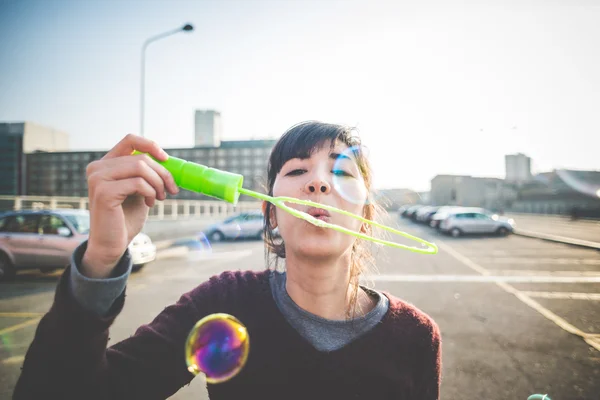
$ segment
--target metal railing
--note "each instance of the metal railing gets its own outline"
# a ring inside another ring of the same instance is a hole
[[[255,201],[241,201],[235,205],[221,201],[199,200],[182,200],[169,199],[162,201],[157,201],[154,207],[150,208],[149,217],[150,220],[184,219],[214,217],[225,217],[240,212],[260,209],[262,203]],[[0,196],[0,211],[32,209],[89,209],[89,199],[85,197],[38,196],[37,196]]]

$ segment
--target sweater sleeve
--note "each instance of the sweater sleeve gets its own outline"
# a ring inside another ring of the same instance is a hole
[[[109,328],[124,306],[125,291],[116,299],[106,314],[102,315],[86,309],[74,298],[70,285],[70,265],[61,278],[57,287],[54,301],[49,311],[41,320],[25,357],[21,374],[14,390],[13,399],[53,398],[68,399],[161,399],[168,398],[194,377],[187,369],[184,354],[185,340],[196,321],[211,312],[214,308],[210,293],[216,293],[219,279],[212,279],[182,296],[177,303],[165,308],[152,322],[137,329],[133,336],[108,348]]]
[[[84,276],[80,271],[82,258],[87,246],[87,240],[79,245],[73,253],[71,259],[71,264],[70,285],[73,296],[76,300],[84,309],[92,311],[99,315],[105,315],[115,301],[124,290],[132,268],[132,258],[129,250],[126,251],[114,269],[110,277],[103,279],[94,279]]]
[[[440,395],[441,375],[442,360],[441,355],[442,342],[439,328],[435,322],[431,319],[427,318],[427,322],[420,331],[416,348],[419,353],[418,357],[417,370],[415,385],[416,392],[415,399],[426,400],[438,400]]]

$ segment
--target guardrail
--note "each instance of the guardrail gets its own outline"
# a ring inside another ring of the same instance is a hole
[[[155,206],[150,209],[148,220],[171,220],[195,218],[205,218],[222,217],[231,215],[238,212],[248,211],[260,209],[262,203],[251,201],[240,201],[235,206],[229,203],[222,201],[200,200],[181,200],[169,199],[156,202]],[[0,196],[0,211],[30,209],[55,209],[60,208],[83,209],[89,209],[89,199],[85,197],[38,196]]]

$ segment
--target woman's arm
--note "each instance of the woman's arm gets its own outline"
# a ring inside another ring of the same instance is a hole
[[[415,381],[415,394],[414,399],[423,400],[438,400],[440,395],[441,375],[441,368],[442,364],[441,351],[442,346],[439,328],[433,320],[429,320],[430,324],[427,326],[427,330],[420,336],[418,349],[417,360],[419,360]]]
[[[52,398],[69,399],[139,399],[167,398],[192,379],[193,375],[187,371],[184,355],[184,344],[188,334],[197,320],[208,314],[198,308],[196,304],[202,304],[202,309],[211,309],[209,292],[213,283],[208,282],[181,297],[177,303],[166,308],[150,323],[139,328],[133,336],[107,349],[109,328],[124,306],[125,293],[121,294],[104,317],[85,309],[75,300],[69,286],[70,265],[62,276],[57,288],[54,302],[50,310],[41,320],[32,343],[26,355],[21,375],[14,391],[14,399]]]

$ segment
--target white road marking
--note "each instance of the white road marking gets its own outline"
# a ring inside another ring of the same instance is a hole
[[[558,299],[579,300],[583,300],[600,301],[600,293],[585,293],[563,292],[545,292],[527,291],[521,292],[530,297],[542,298],[549,299]]]
[[[531,259],[527,258],[509,257],[497,257],[493,258],[489,257],[473,257],[476,262],[490,264],[547,264],[570,265],[600,265],[600,257],[596,259],[563,258],[542,258],[538,257]]]
[[[501,275],[524,276],[534,275],[539,276],[572,276],[576,277],[595,276],[600,276],[600,271],[558,271],[524,270],[487,270],[493,275]]]
[[[20,355],[18,356],[13,356],[2,360],[0,361],[4,364],[18,364],[23,362],[24,360],[24,355]]]
[[[364,278],[374,281],[401,282],[475,282],[488,283],[503,282],[526,283],[600,283],[600,276],[546,276],[524,275],[520,276],[492,275],[435,275],[369,275]]]
[[[600,352],[600,336],[596,334],[592,334],[584,332],[574,326],[565,320],[544,307],[530,297],[504,282],[496,280],[494,283],[507,292],[512,294],[520,300],[569,333],[579,336],[588,344]],[[456,251],[450,246],[442,241],[438,241],[437,245],[458,260],[467,266],[483,275],[490,276],[490,272]]]

